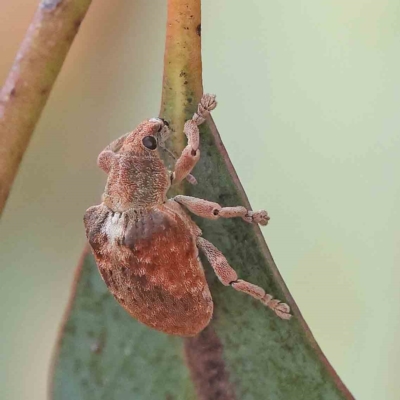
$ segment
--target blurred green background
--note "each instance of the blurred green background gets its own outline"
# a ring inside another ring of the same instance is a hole
[[[396,0],[336,0],[264,1],[203,0],[203,53],[205,90],[217,93],[219,105],[213,116],[254,209],[266,208],[273,219],[263,231],[280,271],[325,354],[358,400],[399,399],[400,275],[400,185],[398,177],[400,155],[400,3]],[[166,11],[166,0],[121,0],[112,2],[94,1],[77,37],[26,154],[0,225],[0,399],[44,399],[50,357],[67,301],[75,267],[85,241],[82,216],[87,207],[98,202],[105,183],[105,176],[96,166],[96,158],[100,150],[113,139],[130,130],[143,119],[159,114]],[[0,5],[0,79],[4,80],[37,5],[37,0],[1,0]]]

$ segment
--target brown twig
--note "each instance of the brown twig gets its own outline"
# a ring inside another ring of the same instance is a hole
[[[75,36],[92,0],[42,0],[40,3],[16,57],[13,65],[5,83],[0,93],[0,215],[3,210],[19,166],[35,126],[38,121],[45,104]]]

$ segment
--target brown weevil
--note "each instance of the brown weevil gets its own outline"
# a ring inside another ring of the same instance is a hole
[[[269,218],[266,211],[252,212],[241,206],[223,207],[216,203],[188,196],[179,195],[167,200],[166,194],[171,185],[180,183],[185,179],[196,182],[190,173],[200,157],[198,128],[216,106],[215,95],[204,94],[193,118],[185,122],[184,129],[188,143],[177,161],[173,173],[167,170],[157,150],[163,146],[169,132],[168,124],[160,118],[154,118],[144,121],[133,131],[114,141],[101,152],[98,158],[98,165],[109,175],[101,204],[87,209],[84,218],[87,237],[92,248],[101,276],[115,298],[132,316],[150,327],[169,334],[184,336],[194,336],[209,324],[213,311],[213,302],[199,256],[199,249],[204,253],[222,284],[253,296],[271,309],[283,320],[291,317],[289,306],[275,299],[260,287],[240,279],[220,251],[203,237],[200,229],[191,219],[184,208],[198,216],[211,219],[240,217],[249,223],[267,225]]]

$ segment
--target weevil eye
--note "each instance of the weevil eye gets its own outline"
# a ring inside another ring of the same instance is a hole
[[[157,142],[155,138],[156,137],[151,136],[147,136],[143,138],[142,142],[145,147],[151,150],[155,150],[157,147]]]

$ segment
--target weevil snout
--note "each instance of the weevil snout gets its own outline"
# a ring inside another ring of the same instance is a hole
[[[159,133],[164,127],[169,128],[169,124],[166,120],[156,117],[158,118],[152,118],[148,121],[156,123],[159,125],[158,129]]]
[[[158,135],[160,145],[163,147],[163,145],[170,135],[169,122],[161,118],[152,118],[148,121],[158,123],[157,137]]]
[[[160,124],[167,126],[165,127],[169,127],[169,125],[168,121],[166,121],[166,120],[162,118],[157,117],[155,118],[151,118],[150,120],[151,122],[155,122],[162,123]]]
[[[159,119],[164,123],[165,126],[169,128],[170,127],[168,121],[167,121],[162,118]]]

